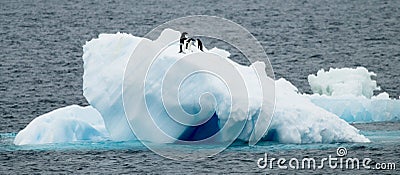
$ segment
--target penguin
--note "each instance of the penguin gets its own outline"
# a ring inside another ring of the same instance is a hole
[[[197,44],[197,48],[203,52],[204,52],[203,49],[203,45],[200,39],[196,39]]]
[[[191,38],[190,38],[186,40],[186,49],[192,51],[191,49],[192,43],[196,41],[195,39]]]
[[[185,35],[189,34],[187,32],[183,32],[181,35],[180,40],[180,48],[179,53],[184,53],[183,50],[184,45],[186,40],[187,40],[187,36]]]

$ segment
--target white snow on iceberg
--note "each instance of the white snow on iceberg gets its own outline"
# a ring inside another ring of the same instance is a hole
[[[123,73],[127,62],[134,49],[142,38],[136,37],[129,34],[119,33],[115,34],[100,34],[98,38],[86,43],[83,47],[84,74],[83,77],[83,94],[91,106],[98,110],[103,118],[107,129],[109,131],[111,139],[116,140],[131,140],[135,138],[127,122],[123,108],[121,92],[122,92],[122,87]]]
[[[364,96],[368,98],[372,98],[374,90],[381,90],[377,85],[376,81],[371,79],[371,76],[376,76],[376,74],[372,72],[369,72],[366,68],[362,67],[358,67],[355,69],[350,68],[346,68],[338,69],[332,68],[328,71],[324,71],[324,69],[319,70],[316,75],[312,74],[308,76],[308,81],[313,92],[316,94],[332,96],[352,95],[355,96]]]

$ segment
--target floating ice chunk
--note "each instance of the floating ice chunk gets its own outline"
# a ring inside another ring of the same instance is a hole
[[[371,76],[376,76],[376,74],[372,72],[369,72],[366,68],[362,67],[357,67],[356,69],[350,68],[341,68],[343,69],[330,68],[328,72],[323,69],[319,70],[316,76],[312,74],[308,76],[308,81],[310,85],[313,92],[317,94],[324,94],[330,96],[350,95],[359,96],[364,96],[368,98],[372,98],[374,90],[381,90],[377,85],[376,81],[371,79]]]
[[[400,101],[395,99],[390,99],[388,93],[384,92],[381,93],[376,96],[373,96],[373,90],[380,90],[377,86],[376,81],[371,79],[371,76],[376,76],[374,72],[369,72],[365,67],[359,67],[355,69],[348,68],[336,69],[330,69],[327,73],[323,69],[317,72],[317,76],[313,75],[309,75],[308,80],[312,89],[315,94],[311,95],[304,94],[304,96],[310,98],[313,103],[337,115],[348,122],[366,122],[389,121],[396,121],[400,120]]]
[[[103,120],[98,111],[90,106],[85,107],[81,107],[77,105],[73,105],[58,109],[42,115],[33,120],[22,130],[15,136],[14,144],[18,145],[35,144],[58,143],[72,142],[76,141],[89,140],[93,141],[106,139],[108,137],[108,133],[105,128]]]

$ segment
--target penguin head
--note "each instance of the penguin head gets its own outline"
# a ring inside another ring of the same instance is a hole
[[[183,32],[181,35],[181,38],[185,38],[183,37],[187,38],[188,33],[187,32]]]

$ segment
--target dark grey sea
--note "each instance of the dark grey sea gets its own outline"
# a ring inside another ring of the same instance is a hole
[[[155,154],[136,142],[111,142],[64,144],[54,144],[38,146],[16,146],[12,144],[15,134],[26,126],[35,117],[58,108],[73,104],[88,105],[82,94],[82,77],[83,73],[82,46],[88,41],[102,33],[126,32],[138,36],[143,36],[153,28],[169,20],[190,15],[211,15],[227,18],[245,27],[261,42],[269,57],[277,77],[284,77],[290,81],[303,93],[311,93],[307,80],[307,76],[322,69],[362,66],[378,74],[376,79],[382,90],[389,93],[393,99],[400,97],[400,0],[378,0],[288,1],[284,0],[264,1],[260,0],[242,1],[212,1],[208,0],[184,1],[167,0],[163,1],[135,1],[99,0],[95,1],[17,0],[0,0],[0,174],[81,174],[85,173],[102,174],[223,174],[227,173],[250,174],[254,173],[271,174],[329,174],[400,174],[398,170],[352,170],[324,168],[315,170],[271,169],[260,169],[257,165],[257,160],[264,157],[264,152],[272,157],[297,158],[310,157],[321,158],[336,154],[336,150],[340,145],[347,148],[349,157],[363,158],[368,157],[372,159],[372,164],[393,162],[400,167],[400,122],[386,122],[354,125],[373,142],[369,143],[297,144],[283,144],[272,142],[264,142],[252,147],[241,144],[235,144],[220,154],[205,160],[192,162],[183,162],[166,159]]]

